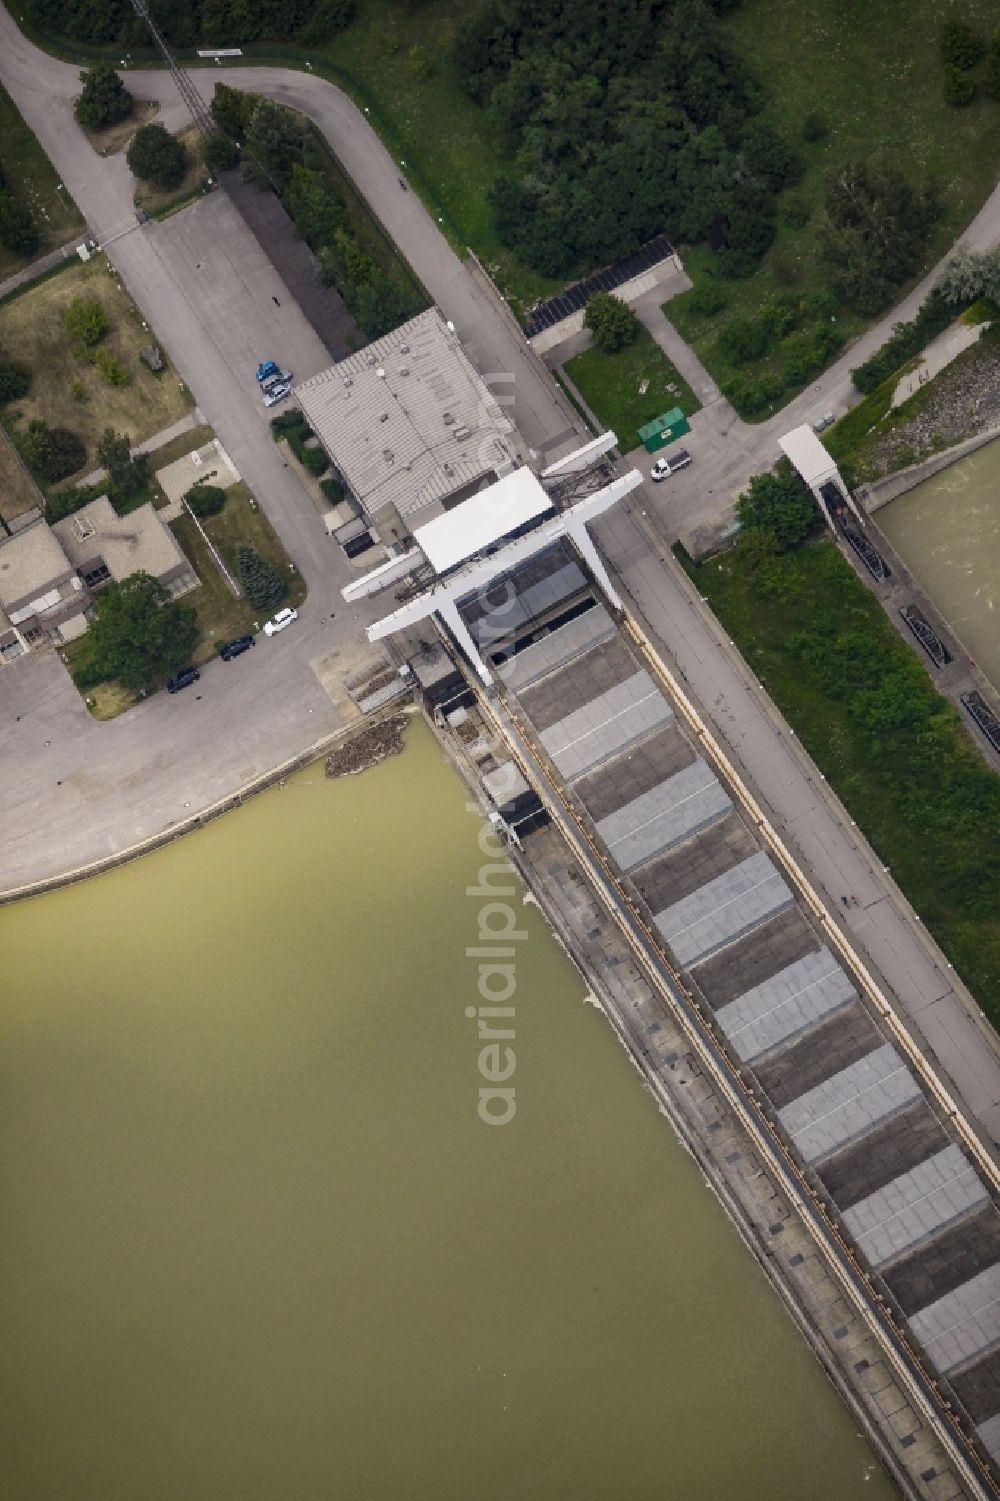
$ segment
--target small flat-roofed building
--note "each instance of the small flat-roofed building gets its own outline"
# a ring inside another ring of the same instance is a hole
[[[3,636],[5,661],[18,654],[14,647],[19,640],[22,648],[36,644],[46,636],[55,641],[67,639],[60,628],[73,617],[81,615],[90,601],[90,596],[73,563],[50,527],[41,520],[0,543],[0,605],[7,627]]]
[[[297,387],[295,393],[312,428],[370,520],[378,522],[383,536],[399,535],[475,493],[480,486],[503,473],[520,454],[515,428],[463,351],[457,337],[436,308],[432,308]]]
[[[100,497],[54,525],[52,530],[70,562],[88,589],[93,590],[112,579],[119,581],[139,571],[148,572],[176,596],[196,586],[198,580],[193,568],[170,529],[149,502],[124,516],[119,516],[107,497]]]

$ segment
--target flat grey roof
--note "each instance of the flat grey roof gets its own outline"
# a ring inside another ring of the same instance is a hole
[[[656,923],[680,964],[696,964],[793,902],[793,894],[766,854],[758,851],[655,916]]]
[[[827,948],[822,947],[787,966],[720,1009],[715,1017],[742,1060],[750,1061],[789,1040],[824,1017],[850,1003],[857,996],[853,984]]]
[[[497,673],[510,690],[517,693],[548,674],[588,651],[595,645],[613,635],[617,628],[604,607],[595,604],[592,608],[541,638],[515,655],[502,660],[496,664]]]
[[[952,1144],[853,1206],[844,1213],[845,1224],[871,1265],[880,1266],[911,1249],[965,1215],[988,1198],[985,1186],[960,1148]]]
[[[696,761],[601,820],[596,827],[620,869],[629,871],[694,834],[724,814],[733,805],[723,787],[704,761]]]
[[[371,515],[391,506],[406,518],[487,476],[515,454],[512,426],[436,308],[431,309],[295,388],[295,393],[308,420],[350,487]]]
[[[1000,1343],[1000,1264],[995,1264],[912,1316],[910,1322],[912,1330],[938,1368],[947,1373]]]
[[[100,556],[114,579],[118,581],[143,570],[156,579],[188,560],[169,527],[162,521],[154,507],[148,502],[124,516],[119,516],[107,496],[102,496],[55,524],[53,528],[75,568],[80,568]]]
[[[780,1120],[807,1162],[814,1163],[832,1154],[866,1133],[879,1122],[896,1113],[922,1095],[917,1081],[892,1045],[885,1044],[804,1094],[779,1111]]]
[[[562,776],[568,780],[589,770],[662,724],[673,718],[673,712],[647,672],[641,670],[541,732],[539,739]]]
[[[0,606],[7,608],[16,607],[19,602],[41,595],[51,588],[55,580],[65,577],[73,569],[56,534],[44,521],[40,521],[0,543]]]

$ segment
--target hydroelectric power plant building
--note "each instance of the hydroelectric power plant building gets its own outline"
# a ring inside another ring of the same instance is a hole
[[[431,477],[432,446],[413,456],[421,500],[410,503],[394,472],[391,503],[400,520],[414,523],[379,564],[343,591],[348,600],[389,590],[394,606],[367,631],[373,641],[431,622],[505,739],[517,772],[559,820],[595,888],[613,897],[622,928],[636,935],[669,1014],[683,1018],[698,1066],[724,1080],[734,1110],[773,1145],[772,1172],[795,1186],[790,1198],[842,1279],[844,1315],[828,1336],[832,1357],[908,1481],[908,1493],[942,1501],[964,1495],[1000,1495],[1000,1227],[996,1171],[948,1093],[898,1021],[895,1007],[767,830],[744,786],[704,734],[695,710],[627,612],[587,527],[643,483],[638,472],[616,473],[608,459],[615,435],[598,437],[537,473],[518,461],[516,434],[499,435],[491,415],[481,429],[490,471]],[[853,1296],[910,1396],[904,1402],[868,1358],[851,1358]],[[912,1469],[931,1412],[952,1464]],[[669,1073],[675,1055],[658,1058],[659,1021],[649,1017],[643,1055]],[[326,375],[305,387],[303,404],[321,437],[319,397]],[[362,423],[347,442],[331,434],[332,457],[363,451]],[[780,1260],[782,1221],[759,1230]],[[441,495],[452,477],[464,483]]]

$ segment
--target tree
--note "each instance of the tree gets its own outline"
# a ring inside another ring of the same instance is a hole
[[[206,518],[220,513],[225,507],[227,496],[223,488],[206,483],[197,483],[184,495],[184,499],[194,515],[199,518]]]
[[[975,94],[975,87],[973,82],[963,70],[957,67],[949,66],[944,69],[943,96],[945,101],[950,107],[961,108],[968,106],[972,101]]]
[[[931,187],[915,188],[886,153],[877,153],[866,159],[855,159],[827,175],[820,251],[834,287],[848,304],[865,315],[872,315],[887,301],[893,289],[920,268],[932,224],[940,208]]]
[[[187,155],[181,143],[160,124],[150,124],[139,128],[128,149],[127,158],[128,165],[135,176],[162,189],[172,189],[177,187],[183,179],[187,165]]]
[[[47,483],[55,483],[81,469],[86,461],[87,450],[79,436],[70,430],[60,427],[50,427],[43,420],[35,419],[29,422],[27,429],[21,440],[22,453],[29,467]]]
[[[814,508],[811,494],[799,476],[786,465],[774,473],[759,474],[752,477],[746,491],[738,498],[737,513],[744,530],[765,534],[775,551],[786,551],[804,539],[811,528],[814,517]]]
[[[1000,50],[994,41],[989,54],[983,76],[983,90],[988,98],[995,101],[1000,100]]]
[[[0,354],[0,406],[27,395],[31,384],[31,376],[28,370],[14,361],[9,361]]]
[[[587,302],[584,317],[584,326],[592,331],[598,347],[608,353],[613,353],[634,342],[640,331],[641,325],[634,311],[623,301],[612,294],[600,293],[591,297]]]
[[[222,131],[238,142],[245,138],[251,113],[258,97],[221,83],[216,85],[211,105],[212,116]]]
[[[138,572],[119,582],[109,582],[95,598],[90,630],[95,662],[105,676],[117,679],[127,690],[136,691],[156,679],[176,672],[188,659],[198,635],[196,612],[193,608],[171,600],[167,589],[146,572]]]
[[[94,349],[106,335],[110,326],[110,321],[102,302],[97,298],[84,298],[77,296],[72,299],[64,314],[64,323],[76,349],[80,351]]]
[[[79,74],[84,89],[76,101],[74,111],[77,122],[86,129],[94,130],[120,122],[129,116],[134,100],[119,76],[109,64],[100,64]]]
[[[19,256],[27,256],[33,254],[38,248],[39,236],[36,224],[29,210],[21,204],[7,191],[0,191],[0,242],[6,249]]]
[[[222,171],[234,168],[240,161],[240,151],[234,140],[220,129],[211,135],[203,148],[202,155],[206,169],[214,175]]]
[[[947,303],[953,306],[971,303],[981,296],[1000,301],[1000,249],[996,248],[983,252],[978,252],[963,246],[955,251],[944,268],[934,288]]]
[[[825,118],[820,112],[811,112],[805,118],[801,131],[802,137],[806,142],[813,143],[820,141],[827,137],[829,128]]]
[[[96,451],[98,461],[107,472],[109,494],[115,506],[119,510],[144,489],[148,482],[148,455],[142,454],[132,457],[130,437],[127,433],[118,434],[110,426],[104,430]]]
[[[244,545],[237,550],[236,569],[240,583],[250,604],[261,610],[270,608],[279,603],[286,593],[286,582],[274,566],[251,548]]]
[[[280,187],[284,186],[290,176],[293,164],[301,154],[304,142],[303,129],[290,109],[266,99],[258,99],[250,115],[245,146],[262,171]]]
[[[947,67],[962,70],[968,70],[975,66],[986,53],[986,47],[980,36],[966,23],[954,19],[945,21],[941,30],[941,49],[942,57]]]

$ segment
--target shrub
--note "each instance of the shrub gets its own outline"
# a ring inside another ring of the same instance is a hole
[[[74,111],[77,122],[86,129],[92,130],[118,123],[128,117],[131,111],[133,98],[114,69],[108,64],[100,64],[79,74],[84,89],[76,101]]]
[[[205,518],[221,513],[226,503],[226,492],[223,488],[207,483],[197,483],[185,494],[184,498],[193,514],[199,518]]]
[[[783,349],[785,377],[790,384],[802,384],[812,375],[822,369],[828,358],[840,344],[840,337],[835,328],[829,324],[820,324],[793,335],[784,342]]]
[[[222,131],[217,131],[209,137],[202,151],[202,156],[206,169],[213,174],[236,167],[240,159],[240,151],[235,141]]]
[[[980,36],[966,23],[956,20],[948,20],[943,25],[941,31],[941,51],[943,60],[949,69],[966,70],[970,69],[985,56],[986,48]]]
[[[712,280],[705,280],[697,285],[690,294],[688,300],[688,307],[698,315],[706,318],[714,316],[723,311],[728,305],[728,298],[720,286]]]
[[[277,442],[293,432],[306,426],[306,417],[300,408],[292,408],[271,419],[270,423],[272,434]]]
[[[719,350],[729,362],[735,365],[744,365],[763,355],[768,345],[769,339],[767,327],[761,319],[735,318],[721,331],[718,341]]]
[[[301,456],[301,461],[308,472],[317,477],[323,474],[329,467],[329,458],[321,447],[315,446],[304,449]]]
[[[251,548],[244,545],[238,549],[236,559],[236,570],[241,585],[250,604],[257,609],[268,609],[279,603],[286,593],[286,582],[275,567]]]
[[[950,107],[960,108],[968,106],[972,102],[975,92],[974,84],[964,71],[955,67],[947,67],[944,74],[943,89],[944,100]]]
[[[320,489],[332,506],[339,504],[345,498],[346,490],[342,481],[338,478],[331,476],[320,480]]]
[[[763,302],[760,306],[759,315],[769,335],[776,339],[782,339],[793,329],[799,320],[800,312],[799,306],[788,294],[780,294]]]
[[[809,204],[802,198],[794,195],[788,195],[782,201],[782,218],[787,226],[794,229],[803,228],[808,224],[812,214],[812,210]]]
[[[0,357],[0,406],[27,395],[31,384],[31,376],[28,370],[15,362],[10,362]]]
[[[773,405],[784,393],[784,385],[779,377],[769,372],[765,372],[755,379],[749,379],[743,375],[735,377],[723,386],[723,393],[743,417],[752,417],[760,414]]]
[[[593,332],[596,345],[605,352],[613,353],[634,342],[640,331],[641,325],[636,315],[621,298],[605,293],[598,293],[588,300],[584,315],[584,326]]]
[[[930,343],[932,339],[945,330],[957,315],[960,308],[951,306],[935,288],[925,300],[913,322],[896,324],[887,342],[862,365],[851,371],[851,378],[857,390],[864,395],[873,391]]]
[[[129,146],[126,159],[129,167],[135,176],[162,189],[172,189],[177,187],[183,179],[187,165],[187,156],[183,146],[160,124],[150,124],[140,128]]]
[[[105,348],[98,348],[94,353],[92,360],[93,365],[104,380],[113,387],[124,387],[128,382],[128,374],[124,365]]]
[[[22,256],[32,255],[38,247],[39,241],[38,231],[30,212],[6,191],[0,191],[0,243],[15,255]]]
[[[64,323],[72,341],[75,352],[93,349],[99,344],[109,330],[110,321],[103,305],[98,298],[84,298],[77,296],[70,303],[64,314]]]
[[[803,122],[801,133],[804,141],[812,143],[825,139],[828,134],[828,125],[824,116],[819,112],[810,112]]]
[[[69,383],[69,388],[72,399],[78,402],[85,402],[89,399],[87,391],[82,381],[77,377],[73,377]]]
[[[82,439],[69,429],[58,427],[50,428],[46,422],[36,419],[30,422],[21,442],[22,452],[29,467],[48,483],[55,483],[81,469],[86,461],[87,451]]]
[[[983,89],[986,96],[990,99],[995,101],[1000,100],[1000,50],[994,44],[987,61],[983,77]]]

